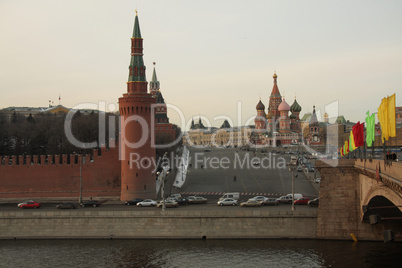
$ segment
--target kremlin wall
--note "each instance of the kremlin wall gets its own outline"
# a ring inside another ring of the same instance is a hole
[[[38,200],[43,200],[50,199],[59,200],[64,198],[70,200],[75,198],[79,199],[80,193],[80,171],[82,178],[82,194],[84,200],[92,197],[108,199],[119,199],[121,186],[120,177],[120,162],[118,156],[118,149],[116,148],[109,150],[103,148],[100,150],[94,150],[92,155],[88,154],[83,156],[81,166],[80,161],[81,155],[72,155],[68,157],[67,155],[41,156],[26,156],[26,158],[20,155],[17,163],[17,157],[2,157],[0,168],[0,199],[21,199],[30,198]]]

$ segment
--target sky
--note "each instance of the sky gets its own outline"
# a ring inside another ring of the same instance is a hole
[[[0,0],[0,109],[12,106],[45,107],[52,101],[56,106],[59,102],[66,107],[75,107],[84,103],[94,104],[114,112],[119,98],[127,91],[128,67],[130,60],[130,47],[136,8],[138,13],[144,48],[144,59],[148,81],[152,78],[153,62],[156,62],[156,72],[165,100],[171,107],[168,114],[172,123],[189,125],[191,118],[201,116],[218,128],[227,117],[234,126],[252,124],[259,98],[267,107],[273,84],[272,74],[277,71],[279,92],[291,106],[295,97],[302,108],[301,115],[312,111],[315,104],[319,117],[327,111],[332,119],[338,114],[353,122],[364,121],[367,111],[376,112],[382,98],[396,93],[396,106],[402,106],[402,1],[331,1],[309,0],[300,1],[272,0],[211,0],[199,1],[177,0],[67,0]]]

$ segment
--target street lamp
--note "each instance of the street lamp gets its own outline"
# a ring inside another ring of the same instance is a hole
[[[167,162],[168,159],[166,157],[167,153],[166,151],[162,158],[163,159],[162,164],[162,171],[157,172],[158,177],[162,172],[162,203],[162,211],[165,211],[166,207],[165,202],[165,180],[167,176],[169,173],[169,166]]]
[[[296,163],[291,162],[288,164],[290,172],[291,170],[292,172],[292,213],[294,210],[294,170],[296,169],[296,165],[298,161],[296,161]]]

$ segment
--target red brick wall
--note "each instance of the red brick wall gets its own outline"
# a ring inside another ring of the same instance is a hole
[[[79,197],[80,185],[80,165],[73,162],[66,163],[67,156],[62,156],[63,160],[63,164],[52,164],[50,158],[49,163],[45,164],[42,160],[40,165],[36,162],[38,157],[33,157],[34,161],[30,164],[22,164],[22,160],[18,166],[13,159],[13,164],[9,165],[7,161],[0,161],[0,198],[30,198]],[[120,198],[120,162],[118,156],[118,149],[114,148],[108,151],[103,148],[100,156],[95,150],[93,161],[90,160],[89,155],[86,156],[86,163],[82,165],[82,180],[83,198],[87,199],[90,197],[107,197]],[[27,163],[31,162],[27,158]],[[41,160],[45,158],[44,155]]]

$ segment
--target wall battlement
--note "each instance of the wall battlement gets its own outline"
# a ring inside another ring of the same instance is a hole
[[[14,156],[16,155],[8,156],[0,156],[0,166],[16,166],[39,165],[61,165],[65,164],[70,165],[79,165],[82,157],[82,164],[90,163],[95,161],[98,158],[102,156],[102,154],[107,153],[111,150],[118,150],[114,148],[110,149],[103,147],[99,149],[93,149],[92,154],[73,154],[51,155],[22,155]]]
[[[104,197],[118,199],[120,195],[120,167],[119,152],[118,148],[94,150],[91,154],[80,155],[76,154],[72,155],[59,155],[7,156],[1,158],[0,165],[0,199],[15,198],[33,198],[37,199],[50,198],[61,198],[78,197],[80,192],[80,173],[82,178],[82,184],[83,198],[96,197]]]

